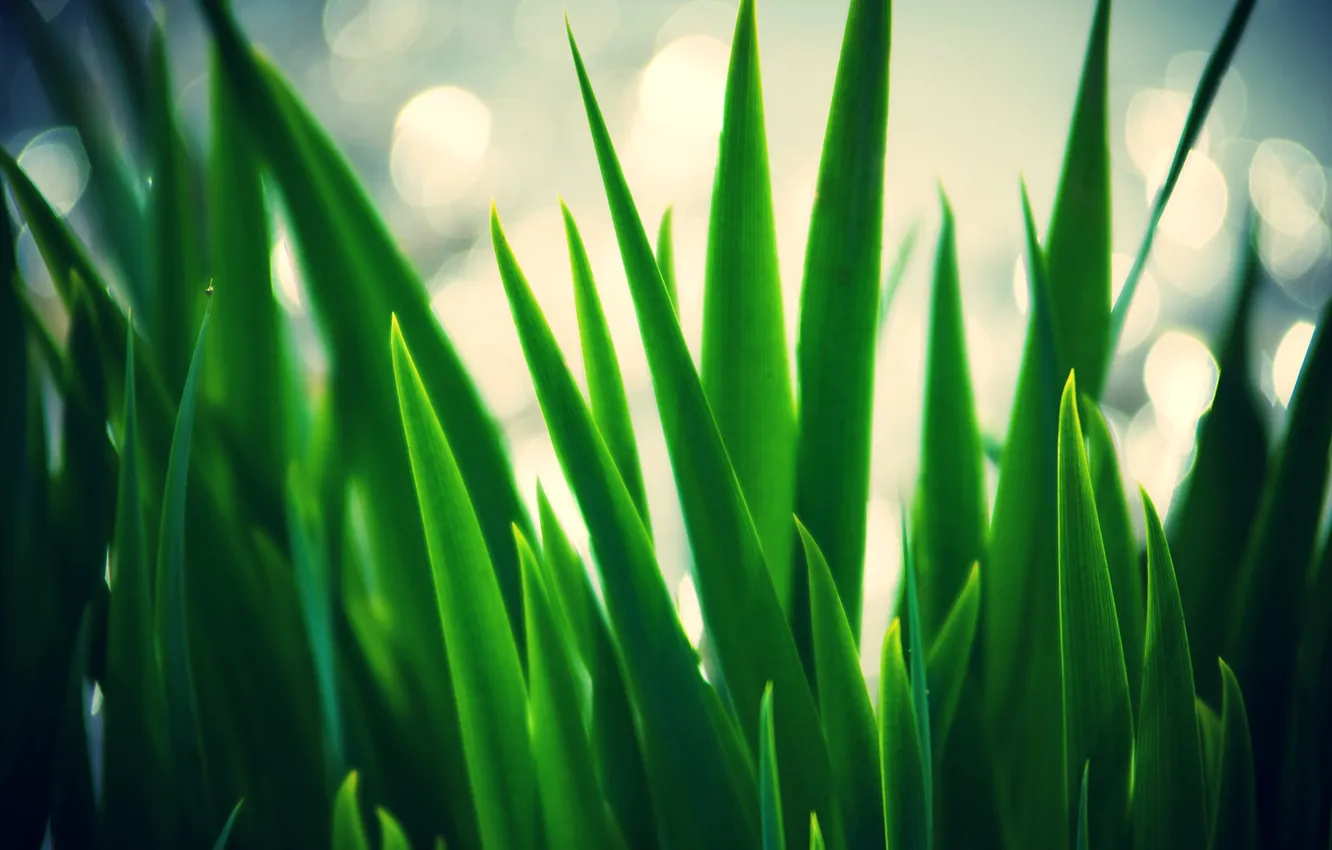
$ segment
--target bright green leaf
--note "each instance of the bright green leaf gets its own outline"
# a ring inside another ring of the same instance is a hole
[[[675,279],[674,245],[673,238],[673,205],[668,205],[664,211],[659,224],[656,246],[656,259],[668,297],[678,318],[678,296]]]
[[[931,817],[925,781],[926,772],[913,703],[912,689],[903,654],[899,619],[894,618],[885,636],[881,666],[879,721],[883,799],[887,846],[893,850],[928,850]]]
[[[357,799],[357,789],[359,778],[356,771],[352,771],[347,776],[337,793],[333,811],[332,842],[333,850],[370,850]]]
[[[389,812],[377,806],[376,812],[381,834],[381,850],[412,850],[407,837],[402,828]]]
[[[762,815],[763,850],[783,850],[786,846],[782,810],[780,782],[775,750],[776,746],[773,719],[772,687],[770,683],[765,689],[760,705],[759,736],[759,750],[760,796]]]
[[[979,615],[981,587],[979,563],[974,563],[968,578],[928,652],[929,691],[932,696],[930,703],[930,727],[933,745],[933,757],[936,770],[941,766],[943,753],[962,695],[971,663]]]

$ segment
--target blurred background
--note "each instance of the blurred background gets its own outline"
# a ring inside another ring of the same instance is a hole
[[[643,218],[650,230],[673,204],[682,325],[697,359],[708,210],[735,1],[688,0],[232,0],[245,31],[285,72],[340,145],[429,289],[433,305],[508,436],[521,487],[533,506],[538,478],[585,552],[586,536],[545,431],[498,278],[485,223],[492,198],[574,371],[582,369],[559,197],[566,199],[583,229],[630,393],[661,560],[694,638],[703,627],[687,572],[688,551],[651,386],[564,35],[562,13],[567,10]],[[900,569],[899,504],[914,486],[919,441],[927,299],[943,186],[955,210],[972,374],[983,430],[1000,440],[1006,427],[1026,324],[1019,181],[1025,178],[1042,231],[1048,222],[1093,10],[1093,0],[901,0],[894,4],[884,269],[914,227],[916,245],[883,332],[878,361],[864,628],[878,634],[886,625]],[[1258,211],[1265,282],[1258,300],[1250,367],[1279,425],[1311,335],[1315,313],[1332,291],[1329,183],[1332,178],[1332,4],[1322,0],[1261,0],[1165,217],[1104,396],[1130,487],[1140,480],[1164,511],[1191,462],[1196,422],[1210,404],[1218,372],[1213,354],[1236,284],[1243,223],[1250,201]],[[1110,104],[1116,288],[1127,273],[1207,56],[1231,8],[1224,0],[1115,0],[1111,25]],[[804,242],[847,0],[758,0],[761,57],[787,323],[794,346]],[[80,232],[91,236],[82,199],[92,174],[77,132],[56,122],[15,26],[0,15],[0,139]],[[157,14],[168,32],[177,109],[197,155],[207,156],[209,42],[193,2],[125,2],[144,34]],[[275,286],[316,381],[325,365],[305,307],[299,259],[288,244],[280,209],[273,224]],[[34,5],[96,77],[110,60],[90,35],[102,24],[84,0],[4,0]],[[55,293],[30,235],[22,231],[17,250],[25,283],[59,329]],[[125,107],[110,88],[96,95],[114,113]],[[866,672],[878,669],[878,646],[866,642]]]

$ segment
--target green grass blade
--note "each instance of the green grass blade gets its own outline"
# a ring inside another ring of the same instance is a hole
[[[1221,716],[1203,700],[1195,698],[1195,710],[1198,726],[1202,757],[1205,805],[1207,817],[1206,821],[1208,832],[1216,804],[1215,795],[1221,768],[1224,730]]]
[[[702,385],[756,527],[766,562],[784,610],[790,611],[792,588],[791,561],[793,537],[790,526],[794,483],[795,412],[788,359],[762,93],[755,0],[741,0],[730,55],[720,147],[711,203],[705,276],[701,364]]]
[[[189,476],[191,442],[194,432],[197,385],[205,350],[209,318],[205,313],[185,380],[173,434],[163,495],[156,564],[156,636],[167,703],[166,724],[169,748],[176,775],[176,801],[183,843],[204,844],[211,834],[208,794],[204,770],[204,755],[201,748],[198,704],[187,631],[186,499]]]
[[[928,807],[924,765],[913,701],[912,688],[903,655],[900,621],[895,618],[885,636],[881,667],[879,718],[883,799],[887,846],[896,850],[928,850],[931,814]]]
[[[678,295],[676,283],[673,229],[673,205],[668,205],[663,213],[658,227],[655,256],[667,294],[678,320]]]
[[[91,847],[97,844],[97,813],[92,782],[89,740],[85,719],[88,711],[84,687],[85,648],[89,621],[84,619],[77,641],[79,648],[66,659],[63,694],[54,707],[56,713],[53,755],[53,785],[51,793],[50,832],[52,845],[62,847]]]
[[[759,729],[760,733],[759,767],[760,777],[760,797],[762,814],[763,850],[785,850],[786,844],[783,823],[779,771],[776,761],[776,748],[773,717],[772,687],[770,683],[765,689],[760,705]]]
[[[547,840],[551,846],[593,848],[610,846],[593,761],[580,710],[573,659],[562,628],[558,625],[548,588],[542,582],[538,560],[520,531],[514,530],[524,582],[524,596],[529,646],[530,722],[533,748]]]
[[[1129,689],[1130,704],[1136,721],[1140,698],[1145,633],[1145,599],[1138,544],[1133,528],[1112,436],[1101,410],[1088,395],[1082,394],[1079,409],[1087,443],[1088,462],[1115,603]]]
[[[928,646],[933,644],[954,601],[965,585],[973,563],[984,557],[988,515],[983,459],[968,363],[963,311],[960,297],[953,213],[941,192],[943,217],[932,288],[926,362],[925,390],[919,479],[913,512],[914,550],[921,614],[920,629]]]
[[[687,846],[730,848],[757,847],[759,839],[757,812],[746,807],[745,798],[756,799],[756,787],[738,784],[728,770],[718,728],[714,726],[692,650],[680,624],[641,521],[540,310],[492,211],[492,233],[499,269],[536,391],[558,458],[588,526],[614,635],[625,660],[626,681],[642,719],[645,756],[660,803],[659,815]]]
[[[1058,446],[1059,468],[1059,504],[1058,513],[1060,626],[1065,714],[1066,765],[1073,766],[1090,761],[1099,765],[1089,780],[1089,826],[1092,847],[1121,847],[1128,831],[1128,803],[1133,735],[1133,723],[1113,592],[1084,447],[1083,435],[1078,416],[1074,378],[1071,373],[1061,400]],[[1077,794],[1078,770],[1070,767],[1066,785],[1069,800]]]
[[[1321,845],[1326,824],[1323,813],[1332,802],[1332,775],[1326,769],[1326,761],[1306,757],[1311,752],[1329,752],[1332,745],[1332,623],[1324,613],[1332,609],[1332,527],[1324,536],[1316,572],[1311,578],[1304,606],[1304,632],[1301,639],[1291,730],[1287,740],[1282,796],[1284,801],[1282,819],[1285,835],[1281,837],[1289,846]]]
[[[221,831],[213,845],[213,850],[226,850],[229,839],[237,818],[242,808],[244,800],[243,798],[238,800],[224,824]]]
[[[1075,370],[1084,393],[1099,399],[1113,349],[1108,347],[1111,302],[1111,206],[1108,103],[1108,62],[1111,1],[1097,1],[1079,89],[1046,245],[1051,304],[1061,353],[1067,358],[1066,366]]]
[[[594,627],[593,618],[600,615],[585,592],[588,579],[581,559],[561,527],[540,480],[537,485],[538,519],[541,536],[543,558],[551,577],[551,592],[571,634],[578,654],[590,668],[594,655],[592,632]]]
[[[1118,346],[1136,288],[1149,258],[1156,231],[1172,193],[1181,175],[1188,156],[1201,133],[1213,102],[1240,42],[1257,0],[1237,0],[1218,41],[1207,61],[1197,87],[1169,169],[1153,203],[1146,231],[1129,273],[1112,309],[1107,357],[1112,357]]]
[[[1199,694],[1216,706],[1223,694],[1216,659],[1229,650],[1233,614],[1241,591],[1244,550],[1258,514],[1269,463],[1266,403],[1249,375],[1250,351],[1249,336],[1256,293],[1264,278],[1257,242],[1257,215],[1250,210],[1249,227],[1244,249],[1238,291],[1218,350],[1219,377],[1212,405],[1199,424],[1195,460],[1167,518],[1167,530],[1176,566]]]
[[[718,657],[731,702],[750,750],[757,750],[757,710],[764,684],[773,681],[777,710],[793,733],[778,735],[778,756],[787,781],[783,797],[792,842],[805,844],[805,815],[810,811],[826,812],[829,802],[827,750],[821,738],[794,732],[815,727],[818,721],[814,701],[788,624],[766,567],[759,538],[677,321],[672,316],[664,286],[571,31],[569,37],[588,119],[638,319],[694,559],[694,573],[707,632]]]
[[[376,807],[376,814],[380,829],[381,839],[381,850],[411,850],[411,846],[407,837],[402,828],[389,812],[382,808]]]
[[[887,127],[891,5],[889,0],[853,0],[849,9],[824,139],[805,257],[796,355],[799,405],[795,511],[822,546],[845,609],[854,613],[861,610],[870,462],[874,370],[877,348]],[[804,658],[809,658],[809,637],[797,618],[797,636]],[[859,616],[851,616],[851,629],[859,644]],[[795,599],[794,612],[802,617],[803,600]]]
[[[825,850],[825,843],[816,813],[811,813],[810,820],[810,850]]]
[[[596,423],[650,535],[651,525],[641,467],[626,394],[608,323],[599,298],[586,250],[571,212],[561,199],[561,207],[572,266],[575,300],[591,410]]]
[[[332,843],[333,850],[370,850],[357,799],[358,775],[355,770],[347,775],[336,796],[333,810]]]
[[[148,110],[146,90],[148,77],[146,52],[140,43],[132,11],[116,0],[97,0],[92,4],[92,13],[99,24],[112,57],[116,64],[119,86],[129,113],[130,136],[139,143],[148,123]]]
[[[906,661],[910,681],[914,715],[917,726],[917,739],[920,747],[926,821],[926,847],[932,846],[933,810],[933,762],[928,693],[928,678],[926,670],[927,646],[921,633],[919,605],[915,574],[914,551],[908,534],[902,534],[903,570],[906,606],[906,628],[908,639]],[[905,505],[902,514],[902,529],[908,527]]]
[[[1075,846],[1078,850],[1088,850],[1088,783],[1090,762],[1085,762],[1084,766],[1079,796],[1077,827]]]
[[[929,650],[927,669],[930,693],[933,697],[930,702],[930,726],[935,772],[942,769],[944,749],[959,705],[971,666],[980,608],[981,583],[979,563],[974,563],[966,582]]]
[[[1178,848],[1182,850],[1206,850],[1207,834],[1204,773],[1192,673],[1182,605],[1166,538],[1157,511],[1145,490],[1141,490],[1147,529],[1147,625],[1141,708],[1139,712],[1134,765],[1132,816],[1135,848]]]
[[[104,707],[103,796],[103,834],[108,846],[170,847],[178,840],[174,826],[171,771],[163,731],[166,714],[164,689],[153,625],[153,595],[139,478],[139,435],[133,363],[133,333],[127,337],[124,427],[121,431],[116,523],[111,559],[111,586]]]
[[[450,660],[468,770],[475,793],[482,840],[489,845],[521,848],[532,846],[538,830],[533,814],[537,793],[527,719],[526,693],[518,653],[507,620],[499,586],[475,512],[450,446],[394,316],[391,337],[393,369],[430,558],[441,622]]]
[[[1253,754],[1250,735],[1250,725],[1243,696],[1237,678],[1223,660],[1218,660],[1223,687],[1223,749],[1220,774],[1217,782],[1216,801],[1211,825],[1209,850],[1254,850],[1258,845],[1258,828]]]
[[[879,307],[878,329],[881,337],[898,290],[905,276],[916,247],[920,229],[920,221],[915,220],[899,244],[892,263],[886,274]]]
[[[854,639],[823,553],[803,525],[796,524],[804,549],[807,572],[818,689],[823,732],[826,736],[834,786],[835,820],[830,822],[835,845],[860,848],[882,848],[884,839],[882,799],[874,712],[865,683]]]

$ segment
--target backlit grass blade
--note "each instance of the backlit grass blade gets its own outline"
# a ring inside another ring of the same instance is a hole
[[[1220,774],[1224,731],[1221,715],[1203,700],[1195,698],[1195,711],[1197,719],[1202,756],[1203,773],[1208,829],[1210,833],[1210,820],[1216,806],[1215,794]]]
[[[332,841],[333,850],[370,850],[357,799],[358,774],[354,770],[347,775],[337,794],[333,808]]]
[[[823,731],[826,736],[833,779],[836,819],[829,822],[835,846],[882,849],[885,840],[875,717],[851,630],[824,556],[804,526],[798,523],[807,569],[818,692]]]
[[[874,372],[877,349],[887,128],[891,0],[853,0],[848,13],[824,139],[804,261],[797,352],[798,435],[795,510],[825,553],[844,608],[854,613],[862,609],[863,569],[869,481]],[[809,656],[808,633],[797,618],[797,636],[804,658]],[[859,617],[852,616],[850,626],[859,645]],[[803,616],[804,601],[797,597],[793,608],[798,618]]]
[[[817,712],[791,632],[766,567],[758,535],[679,326],[673,315],[647,238],[570,29],[570,44],[644,345],[694,561],[694,574],[710,645],[715,648],[727,691],[750,749],[757,750],[757,707],[766,682],[773,682],[775,709],[794,734],[778,734],[778,758],[786,783],[782,796],[791,842],[805,844],[805,815],[810,811],[827,812],[830,799],[826,748],[819,737],[793,732],[817,725]]]
[[[810,850],[825,850],[825,843],[816,813],[811,813],[810,820]]]
[[[914,254],[919,234],[920,224],[918,219],[911,226],[899,244],[892,264],[887,271],[880,301],[878,325],[881,336],[898,290],[905,277],[905,273]]]
[[[1145,490],[1141,490],[1147,529],[1147,625],[1141,708],[1138,715],[1137,742],[1134,754],[1132,819],[1134,848],[1177,848],[1181,850],[1206,850],[1207,834],[1204,774],[1191,666],[1184,617],[1167,542],[1157,511]]]
[[[590,669],[593,664],[594,652],[592,639],[593,617],[599,616],[594,604],[595,600],[590,600],[585,592],[588,579],[581,559],[564,532],[549,501],[542,483],[537,481],[538,518],[542,547],[542,555],[551,579],[550,592],[564,618],[578,654]]]
[[[756,786],[739,782],[728,770],[720,736],[724,731],[714,726],[695,658],[675,611],[645,529],[540,310],[492,211],[491,228],[500,274],[543,413],[561,466],[587,523],[614,636],[625,661],[626,680],[641,717],[646,761],[650,766],[661,819],[688,846],[728,848],[758,847],[760,831],[756,810],[744,801],[756,799]]]
[[[187,596],[186,501],[198,382],[206,344],[209,316],[205,312],[183,387],[170,449],[159,530],[155,587],[156,597],[155,628],[166,699],[166,726],[171,762],[175,768],[176,805],[183,843],[202,844],[211,836],[209,804],[200,739],[197,698],[188,642],[186,600]]]
[[[1150,255],[1156,231],[1172,193],[1183,171],[1187,158],[1201,133],[1213,102],[1240,42],[1257,0],[1236,0],[1225,27],[1204,68],[1197,87],[1169,169],[1153,203],[1147,228],[1129,273],[1113,306],[1107,351],[1110,358],[1118,346],[1136,288]]]
[[[1059,505],[1058,509],[1060,629],[1062,663],[1068,800],[1077,794],[1079,775],[1075,766],[1089,761],[1097,766],[1089,778],[1089,815],[1090,845],[1094,848],[1120,847],[1128,832],[1130,772],[1133,743],[1133,722],[1113,592],[1077,412],[1075,380],[1071,372],[1061,400],[1058,446],[1059,470]]]
[[[944,748],[960,702],[971,664],[979,615],[981,587],[979,562],[972,565],[968,579],[928,651],[928,673],[930,700],[930,725],[935,773],[942,768]]]
[[[769,683],[760,702],[759,743],[760,802],[762,814],[763,850],[785,850],[786,845],[782,816],[780,781],[776,762],[772,696],[772,687]]]
[[[1078,850],[1088,850],[1088,827],[1087,823],[1088,813],[1088,782],[1090,766],[1090,762],[1086,762],[1084,766],[1079,796],[1077,827],[1075,846]]]
[[[230,836],[237,818],[241,811],[244,801],[243,798],[236,803],[224,824],[216,840],[213,845],[213,850],[226,850]]]
[[[402,828],[389,812],[382,808],[376,807],[376,814],[379,825],[381,838],[381,850],[411,850],[411,846],[407,837]]]
[[[1130,516],[1112,435],[1099,407],[1087,394],[1081,394],[1079,410],[1087,443],[1088,462],[1115,603],[1129,689],[1130,704],[1136,720],[1139,707],[1145,633],[1145,600],[1138,544]]]
[[[678,318],[678,296],[675,277],[675,266],[673,228],[673,205],[668,205],[664,211],[659,224],[656,245],[656,259],[668,297]]]
[[[1111,0],[1098,0],[1096,7],[1046,245],[1047,265],[1051,302],[1060,351],[1067,360],[1064,365],[1075,370],[1084,393],[1099,399],[1113,349],[1109,348],[1111,285],[1111,206],[1108,102],[1107,89]]]
[[[791,515],[794,480],[795,413],[788,359],[762,93],[755,0],[741,0],[730,53],[720,147],[711,203],[705,276],[701,364],[702,385],[754,523],[779,598],[788,612],[791,604]]]
[[[178,840],[174,822],[173,779],[163,731],[166,715],[165,696],[153,624],[153,594],[139,477],[139,436],[134,370],[127,365],[124,406],[124,425],[120,436],[116,526],[111,555],[111,590],[107,642],[107,668],[104,689],[110,695],[103,706],[103,834],[108,846],[172,847]],[[126,364],[134,363],[133,334],[127,337]]]
[[[552,847],[588,848],[609,847],[603,810],[588,739],[583,725],[572,657],[563,629],[558,624],[547,586],[542,580],[536,556],[520,531],[514,530],[524,582],[524,598],[529,640],[528,680],[530,687],[529,713],[534,757],[547,840]]]
[[[1218,705],[1222,694],[1216,659],[1229,649],[1234,611],[1243,588],[1241,582],[1244,551],[1258,513],[1269,462],[1266,405],[1249,373],[1250,353],[1249,335],[1254,301],[1264,276],[1257,244],[1257,214],[1250,209],[1238,289],[1218,351],[1219,377],[1211,407],[1200,420],[1194,463],[1181,485],[1167,518],[1167,530],[1177,572],[1199,695]]]
[[[538,827],[534,815],[537,792],[527,720],[526,692],[518,652],[507,621],[499,584],[474,510],[450,446],[394,316],[391,337],[393,370],[426,537],[439,612],[450,661],[468,771],[474,789],[482,839],[487,844],[518,848],[534,846]]]
[[[954,222],[950,205],[941,192],[942,220],[931,298],[926,364],[920,471],[913,511],[913,553],[918,561],[917,584],[921,614],[920,628],[928,647],[934,643],[952,604],[964,587],[973,563],[984,556],[988,514],[984,469],[968,360],[963,311],[959,288]]]
[[[933,762],[928,693],[928,679],[926,671],[927,646],[921,633],[919,605],[915,574],[914,551],[909,534],[903,533],[902,538],[903,583],[905,588],[906,630],[909,642],[906,651],[906,660],[911,689],[914,716],[917,726],[917,738],[920,748],[926,822],[926,847],[932,846],[933,808]],[[907,528],[907,509],[903,505],[901,528]]]
[[[1215,794],[1216,802],[1210,827],[1209,850],[1252,850],[1259,846],[1254,767],[1249,722],[1243,695],[1235,675],[1223,660],[1218,660],[1223,693],[1222,721],[1224,729],[1221,767]]]
[[[1233,652],[1235,673],[1245,687],[1250,718],[1261,834],[1274,841],[1280,815],[1280,774],[1289,722],[1303,598],[1311,578],[1328,479],[1332,438],[1332,306],[1330,300],[1322,311],[1288,408],[1288,423],[1244,559],[1242,586],[1231,621],[1238,624]]]
[[[576,307],[591,410],[596,423],[650,535],[651,525],[641,467],[626,394],[608,323],[599,298],[585,246],[571,212],[561,199],[561,208],[571,261]]]
[[[928,850],[931,814],[928,807],[924,764],[913,703],[912,689],[903,654],[899,619],[894,619],[885,636],[882,656],[879,709],[882,785],[887,847],[897,850]]]

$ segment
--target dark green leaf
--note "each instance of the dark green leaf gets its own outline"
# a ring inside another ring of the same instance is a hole
[[[1223,752],[1215,797],[1216,801],[1211,826],[1210,850],[1254,850],[1258,845],[1255,781],[1249,722],[1244,699],[1237,679],[1223,660],[1218,660],[1223,687]]]
[[[979,563],[975,563],[963,588],[944,622],[933,644],[929,646],[928,665],[930,701],[930,727],[933,746],[934,765],[937,771],[941,765],[943,752],[958,708],[971,664],[979,614],[981,588]]]
[[[97,817],[89,755],[89,740],[85,719],[89,714],[83,672],[88,621],[85,617],[77,642],[80,646],[66,659],[65,686],[57,707],[54,771],[50,817],[50,833],[53,847],[94,847],[97,843]]]
[[[213,850],[226,850],[227,845],[233,828],[237,818],[242,808],[244,800],[242,798],[237,801],[226,821],[213,846]]]
[[[1088,826],[1087,821],[1088,799],[1088,782],[1090,762],[1085,762],[1084,766],[1079,797],[1077,828],[1075,847],[1079,850],[1088,850]]]
[[[926,665],[927,650],[920,626],[920,612],[915,575],[915,567],[910,537],[905,532],[902,536],[902,557],[906,607],[907,655],[907,666],[910,682],[914,716],[917,726],[917,738],[920,747],[925,809],[926,847],[932,846],[933,806],[933,763]],[[901,528],[907,528],[907,512],[903,506]]]
[[[1215,794],[1220,776],[1224,729],[1221,716],[1201,699],[1195,698],[1195,704],[1203,762],[1208,830],[1216,805]]]
[[[786,846],[783,820],[779,774],[776,760],[772,700],[772,687],[770,683],[765,689],[760,705],[759,736],[759,747],[760,797],[762,814],[763,850],[783,850]]]
[[[887,846],[895,850],[928,850],[931,814],[927,804],[926,776],[914,707],[912,690],[903,655],[899,619],[894,619],[885,636],[881,666],[879,713],[883,800],[885,816]]]

